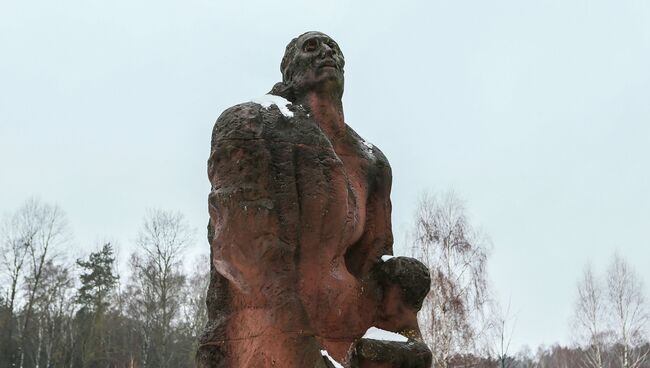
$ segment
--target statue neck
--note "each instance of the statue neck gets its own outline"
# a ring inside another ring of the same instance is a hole
[[[306,105],[310,108],[312,118],[317,122],[322,130],[332,141],[344,135],[346,131],[342,103],[341,98],[330,93],[317,91],[310,91],[300,101],[301,105]]]

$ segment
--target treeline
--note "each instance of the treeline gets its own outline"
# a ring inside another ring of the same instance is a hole
[[[534,354],[529,348],[525,348],[512,356],[508,356],[504,359],[475,356],[471,354],[459,355],[454,355],[450,360],[450,367],[499,368],[572,368],[591,367],[585,359],[588,353],[587,349],[578,346],[570,347],[561,346],[557,344],[549,347],[540,346]],[[603,367],[614,368],[625,368],[626,366],[620,359],[621,352],[625,349],[622,345],[612,345],[604,353]],[[650,348],[650,344],[646,343],[633,349],[638,354],[642,353]],[[650,361],[645,361],[635,365],[629,365],[626,367],[650,368]]]
[[[194,239],[190,226],[181,214],[159,210],[150,211],[145,217],[128,262],[128,273],[119,274],[112,243],[106,242],[86,257],[71,260],[70,230],[64,214],[59,207],[36,200],[29,200],[21,208],[3,218],[0,230],[2,285],[0,300],[0,367],[41,368],[134,367],[193,367],[197,337],[206,322],[205,297],[208,280],[208,257],[197,261],[190,272],[186,272],[184,252]]]
[[[0,368],[172,368],[193,367],[198,336],[207,320],[205,301],[209,274],[207,257],[186,264],[185,250],[194,242],[194,234],[185,218],[179,213],[155,210],[145,215],[124,273],[118,267],[113,243],[105,242],[87,256],[73,255],[70,246],[70,229],[60,207],[30,199],[20,208],[3,218],[0,225]],[[573,316],[569,327],[573,334],[571,346],[539,347],[534,353],[527,348],[515,353],[509,344],[516,332],[516,322],[508,307],[499,306],[488,282],[487,264],[491,246],[489,238],[473,226],[462,201],[453,192],[441,195],[425,195],[419,201],[409,242],[411,255],[426,263],[431,272],[432,285],[419,316],[423,337],[432,350],[435,368],[466,367],[489,368],[650,368],[650,344],[648,340],[649,311],[642,280],[631,266],[619,255],[613,256],[609,267],[600,274],[587,265],[577,285]]]
[[[513,353],[510,342],[516,333],[516,321],[508,306],[499,306],[489,286],[486,266],[491,245],[488,237],[473,226],[462,201],[452,192],[436,195],[425,195],[420,198],[414,218],[414,225],[410,236],[411,254],[427,265],[432,277],[431,289],[418,316],[423,336],[433,353],[434,368],[463,367],[480,367],[519,368],[531,367],[550,368],[578,367],[583,368],[650,368],[650,344],[648,340],[650,313],[641,278],[624,258],[615,253],[606,271],[596,274],[589,265],[585,267],[582,277],[577,284],[573,318],[567,327],[572,333],[573,346],[541,348],[534,354],[527,350]]]

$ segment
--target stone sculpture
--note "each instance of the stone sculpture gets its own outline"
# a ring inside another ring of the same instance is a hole
[[[214,127],[208,169],[210,182],[208,239],[211,245],[211,281],[208,293],[208,321],[197,355],[198,366],[205,368],[281,367],[286,368],[368,367],[430,367],[431,353],[422,341],[416,317],[430,284],[428,270],[418,261],[404,257],[391,257],[393,241],[391,229],[391,167],[380,150],[364,140],[345,123],[341,101],[344,83],[344,57],[336,42],[321,32],[308,32],[289,42],[281,64],[282,78],[266,97],[231,107],[222,113]],[[380,330],[395,332],[398,338],[384,338]],[[369,330],[381,333],[373,337]]]

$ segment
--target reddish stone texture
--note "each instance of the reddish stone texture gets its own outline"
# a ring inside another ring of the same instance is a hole
[[[282,63],[283,79],[271,92],[289,99],[292,116],[283,115],[276,104],[268,107],[250,101],[225,110],[215,124],[208,167],[210,181],[208,238],[211,245],[211,282],[208,294],[209,321],[197,355],[198,366],[208,368],[281,367],[294,368],[331,367],[320,351],[327,350],[332,357],[347,367],[398,367],[407,360],[381,362],[385,355],[363,353],[377,350],[372,340],[361,339],[367,328],[374,326],[405,334],[411,344],[421,345],[416,313],[429,285],[428,271],[418,262],[401,256],[382,263],[380,256],[392,253],[390,188],[392,177],[389,163],[379,149],[367,143],[344,122],[341,100],[343,89],[343,55],[330,38],[319,32],[309,32],[293,40],[289,45]],[[391,343],[389,347],[411,355],[408,344]]]

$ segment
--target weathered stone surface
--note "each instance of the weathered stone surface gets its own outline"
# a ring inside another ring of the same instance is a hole
[[[355,357],[357,357],[353,363],[353,367],[358,368],[427,368],[431,366],[432,360],[432,355],[428,348],[422,341],[412,340],[405,342],[384,341],[368,339],[361,339],[357,344]]]
[[[429,272],[425,265],[415,259],[407,257],[393,257],[377,265],[376,278],[379,282],[383,295],[375,325],[381,329],[397,332],[411,339],[421,339],[417,318],[417,312],[421,309],[422,303],[430,288],[431,282]]]
[[[367,344],[355,345],[370,326],[377,326],[418,339],[420,335],[415,316],[428,287],[428,273],[419,262],[400,256],[383,263],[379,257],[392,252],[390,188],[392,179],[389,162],[379,149],[366,142],[344,122],[342,103],[344,57],[335,42],[322,33],[308,32],[293,40],[288,46],[281,66],[283,81],[275,85],[271,93],[288,98],[290,114],[283,113],[278,106],[249,102],[233,106],[222,113],[214,127],[208,169],[210,182],[208,239],[211,245],[211,282],[208,294],[209,319],[197,356],[198,366],[238,368],[250,367],[325,368],[331,365],[321,354],[322,349],[347,367],[366,358],[354,354]]]

